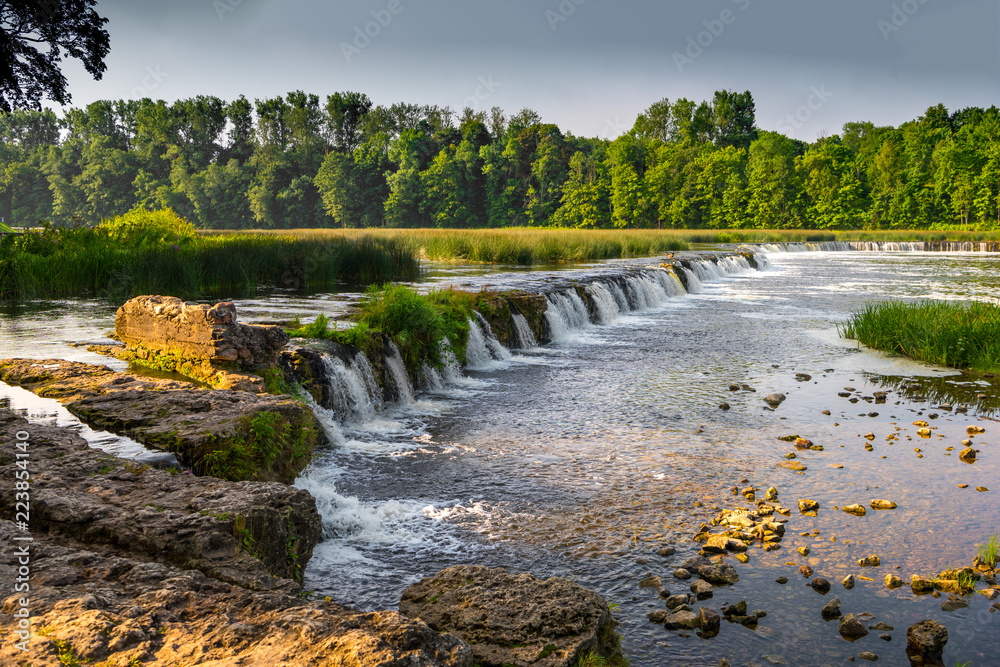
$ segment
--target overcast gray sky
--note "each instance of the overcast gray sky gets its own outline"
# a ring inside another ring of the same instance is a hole
[[[169,0],[98,0],[97,11],[110,20],[111,50],[104,79],[96,83],[75,63],[65,67],[75,107],[97,100],[148,96],[170,101],[207,93],[229,100],[242,93],[252,100],[300,89],[322,96],[347,89],[367,93],[376,105],[403,102],[479,108],[502,107],[510,113],[529,106],[549,121],[580,136],[614,136],[630,128],[637,114],[660,98],[709,99],[716,89],[751,90],[756,98],[758,126],[807,140],[839,132],[845,121],[862,120],[895,125],[921,115],[928,106],[943,102],[949,109],[1000,104],[1000,0],[692,0],[688,1],[594,0]]]

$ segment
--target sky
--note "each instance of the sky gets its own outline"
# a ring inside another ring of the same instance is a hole
[[[638,113],[663,98],[711,99],[716,90],[752,91],[756,102],[758,127],[808,141],[840,132],[845,122],[867,120],[880,125],[897,125],[920,116],[929,107],[942,102],[949,110],[1000,103],[1000,0],[352,0],[97,0],[97,12],[108,19],[111,47],[103,80],[95,81],[73,60],[64,66],[74,107],[100,99],[151,98],[171,101],[206,94],[230,100],[242,94],[252,101],[300,89],[324,97],[338,91],[363,91],[376,105],[403,102],[485,110],[497,105],[511,114],[523,108],[535,109],[545,121],[577,135],[613,138],[630,129]]]

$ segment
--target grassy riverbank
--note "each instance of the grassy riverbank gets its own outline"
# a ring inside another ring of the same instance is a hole
[[[893,301],[868,305],[864,311],[854,314],[839,330],[843,337],[856,340],[871,348],[910,357],[917,360],[944,366],[988,372],[1000,372],[1000,307],[984,303],[929,302],[907,303]]]
[[[367,284],[413,279],[419,275],[419,261],[408,245],[396,239],[360,234],[349,237],[323,236],[293,236],[253,233],[204,235],[170,211],[147,212],[139,209],[91,228],[42,230],[0,238],[0,299],[8,300],[44,297],[90,295],[124,298],[140,294],[165,293],[186,298],[202,296],[227,297],[251,295],[264,286],[325,289],[340,283]]]
[[[843,241],[907,242],[976,242],[985,241],[1000,242],[1000,232],[930,231],[859,231],[827,232],[811,230],[594,230],[518,228],[462,230],[448,229],[381,229],[324,229],[261,231],[256,234],[297,239],[352,239],[365,235],[402,244],[421,257],[435,261],[524,265],[590,261],[648,256],[677,251],[690,250],[693,244],[711,244],[810,243]],[[205,234],[224,237],[239,234],[235,232],[212,231]]]

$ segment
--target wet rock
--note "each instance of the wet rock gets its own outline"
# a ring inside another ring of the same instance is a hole
[[[813,441],[803,438],[799,438],[794,441],[795,448],[802,450],[809,449],[813,446]]]
[[[722,403],[719,405],[719,409],[725,411],[729,411],[731,408],[730,404],[726,403]]]
[[[869,631],[861,621],[852,614],[847,614],[841,621],[838,628],[841,635],[846,639],[850,641],[856,640],[868,635]]]
[[[823,410],[821,414],[826,415],[824,416],[829,416],[832,414],[831,411],[827,410]]]
[[[800,499],[798,503],[799,508],[800,512],[807,512],[812,511],[814,512],[819,510],[819,503],[815,501],[807,499]]]
[[[911,580],[911,588],[914,594],[928,594],[933,592],[935,587],[934,582],[931,580],[914,574]]]
[[[903,582],[901,578],[894,574],[889,574],[885,576],[884,583],[886,588],[893,589],[897,589],[903,586]]]
[[[787,584],[788,582],[789,581],[787,577],[781,576],[783,577],[778,577],[775,582],[781,585]]]
[[[786,400],[786,396],[780,393],[776,393],[768,396],[763,400],[773,407],[776,407]]]
[[[934,665],[941,665],[943,651],[948,641],[948,633],[947,628],[933,620],[924,620],[909,627],[907,631],[907,654],[912,661],[916,658],[920,658],[923,664]]]
[[[814,573],[813,569],[808,565],[803,565],[799,567],[799,574],[806,578],[812,577]]]
[[[810,553],[810,549],[807,547],[799,547],[797,550],[799,554],[803,556],[803,557],[807,557]]]
[[[831,585],[829,581],[821,577],[816,577],[809,585],[818,593],[824,595],[828,593],[831,589]]]
[[[879,660],[879,656],[872,652],[861,652],[858,656],[859,659],[866,661],[874,662]]]
[[[722,607],[722,615],[727,618],[737,616],[746,616],[748,608],[747,604],[745,600],[741,600],[740,602],[730,605]]]
[[[974,463],[977,458],[977,454],[976,450],[970,447],[961,451],[959,457],[963,462],[970,463]]]
[[[729,386],[729,391],[731,391],[735,392],[740,390],[740,385],[734,383]]]
[[[989,490],[988,488],[980,486],[981,487],[977,487],[977,491],[982,493],[983,492],[988,492]]]
[[[769,487],[766,492],[765,500],[769,501],[773,501],[777,500],[778,496],[779,496],[778,491],[775,487]]]
[[[658,589],[662,587],[662,582],[659,576],[652,575],[646,577],[640,581],[639,586],[641,588],[651,588]]]
[[[802,463],[798,461],[783,461],[779,463],[780,467],[797,472],[803,472],[809,469],[808,467]]]
[[[713,610],[703,607],[699,611],[699,616],[700,626],[703,632],[711,634],[719,631],[721,623],[720,615]]]
[[[837,598],[835,598],[822,607],[821,614],[824,619],[833,619],[841,617],[841,610],[842,602]]]
[[[987,599],[992,601],[1000,597],[1000,591],[995,588],[989,588],[978,591],[980,594],[984,595]]]
[[[869,626],[869,630],[884,632],[892,632],[894,629],[894,627],[884,622],[879,622]]]
[[[845,577],[841,582],[844,588],[849,590],[854,588],[856,584],[856,579],[855,575],[851,574]]]
[[[866,516],[867,512],[864,506],[857,504],[852,504],[843,508],[844,512],[857,516]]]
[[[942,611],[949,612],[970,607],[966,601],[956,597],[950,596],[948,600],[944,601],[941,605]]]
[[[967,432],[970,436],[985,433],[986,429],[982,427],[976,426],[967,426]]]
[[[714,585],[720,586],[733,585],[739,581],[739,576],[736,570],[732,566],[727,563],[718,563],[699,568],[698,575],[701,579]]]
[[[879,556],[875,555],[870,555],[870,556],[860,559],[857,562],[858,565],[862,567],[877,567],[881,564]]]
[[[691,584],[690,589],[698,600],[710,599],[714,594],[713,587],[709,582],[700,579]]]
[[[888,500],[873,499],[870,503],[872,509],[877,510],[893,510],[898,507],[896,503]]]
[[[655,610],[646,615],[649,621],[655,624],[662,625],[669,614],[668,610]]]
[[[657,591],[659,597],[665,599],[671,596],[671,592],[667,588],[660,586]]]
[[[883,634],[879,635],[879,639],[880,639],[887,642],[892,640],[892,636],[889,634]]]
[[[681,630],[685,629],[694,630],[700,627],[701,620],[700,615],[691,611],[678,611],[668,616],[664,621],[665,628],[669,630]]]
[[[683,568],[679,568],[674,571],[673,576],[678,579],[682,580],[686,580],[692,578],[692,573],[688,570]]]
[[[804,373],[796,373],[796,379],[800,381],[810,381],[812,378],[812,376],[808,374]]]
[[[662,547],[657,551],[657,555],[664,557],[668,557],[672,556],[676,554],[676,548],[667,546],[669,547]]]
[[[666,609],[670,610],[674,610],[684,605],[690,604],[690,598],[686,593],[681,595],[672,595],[666,599],[665,604]]]
[[[485,665],[524,664],[569,666],[590,652],[606,656],[614,652],[614,622],[606,602],[600,595],[564,578],[537,579],[529,574],[512,574],[503,569],[493,569],[480,566],[453,566],[404,589],[399,612],[412,619],[420,619],[436,631],[461,638],[471,646],[475,661]]]

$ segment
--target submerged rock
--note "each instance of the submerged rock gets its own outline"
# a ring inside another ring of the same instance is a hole
[[[822,607],[821,614],[824,619],[833,619],[841,617],[841,610],[842,602],[837,598],[835,598]]]
[[[942,659],[943,651],[948,641],[948,633],[947,628],[933,620],[924,620],[909,627],[907,631],[907,654],[912,661],[918,657],[925,665],[943,665]]]
[[[869,633],[863,622],[852,614],[847,614],[841,621],[838,628],[841,635],[846,639],[853,641],[868,635]]]
[[[897,508],[897,504],[894,502],[886,500],[874,499],[870,502],[872,509],[877,510],[893,510]]]
[[[413,619],[420,619],[436,631],[460,637],[471,646],[475,662],[483,665],[528,664],[550,667],[570,667],[590,652],[607,657],[617,654],[617,639],[607,602],[598,594],[562,577],[540,580],[529,574],[512,574],[503,569],[492,569],[480,566],[454,566],[404,589],[399,612]]]

